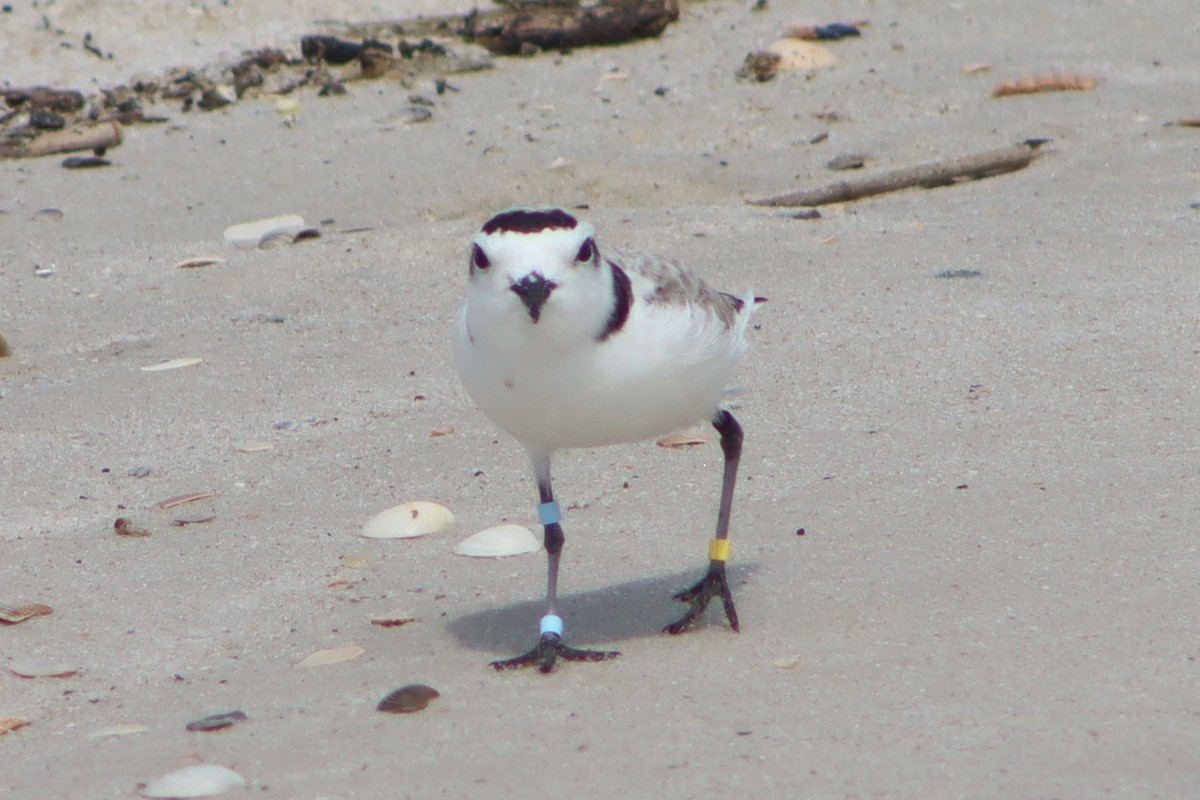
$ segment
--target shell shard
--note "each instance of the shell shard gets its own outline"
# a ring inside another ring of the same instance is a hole
[[[334,664],[354,659],[366,652],[361,646],[352,645],[344,647],[317,651],[308,656],[295,666],[299,667],[320,666]]]
[[[16,624],[38,616],[53,614],[53,609],[47,605],[36,603],[21,603],[13,605],[0,605],[0,624]]]
[[[529,529],[513,524],[503,524],[482,530],[458,543],[453,550],[454,554],[479,558],[495,558],[519,555],[539,551],[542,547],[542,543]]]
[[[360,535],[367,538],[409,538],[421,536],[439,531],[453,523],[455,518],[448,508],[437,503],[426,501],[414,501],[392,507],[377,514],[368,521],[361,530]]]

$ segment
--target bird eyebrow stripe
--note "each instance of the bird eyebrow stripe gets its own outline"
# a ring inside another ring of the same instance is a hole
[[[484,234],[490,235],[497,232],[503,232],[529,234],[537,233],[549,229],[572,230],[578,225],[577,219],[562,209],[512,209],[495,215],[484,224],[482,230]]]
[[[632,288],[630,279],[625,271],[611,261],[608,261],[613,277],[614,305],[604,329],[597,337],[597,341],[604,342],[613,334],[621,330],[627,321],[631,309],[633,298]]]

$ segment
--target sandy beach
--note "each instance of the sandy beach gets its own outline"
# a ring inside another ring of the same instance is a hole
[[[0,161],[0,332],[13,351],[0,365],[0,607],[39,602],[54,612],[0,629],[0,718],[28,723],[0,736],[0,798],[131,798],[164,773],[201,762],[233,769],[248,783],[221,796],[276,798],[586,797],[647,798],[1182,798],[1200,794],[1200,268],[1200,128],[1167,123],[1200,113],[1200,26],[1193,3],[785,2],[691,2],[658,39],[505,59],[480,72],[347,82],[339,97],[301,87],[284,115],[273,97],[251,97],[210,112],[164,100],[148,108],[168,122],[127,126],[107,168],[64,170],[61,156]],[[544,584],[545,554],[490,560],[453,555],[458,540],[502,521],[536,528],[536,494],[524,452],[471,405],[452,367],[448,325],[464,294],[470,238],[493,211],[523,203],[561,203],[596,225],[599,245],[643,247],[692,265],[719,290],[765,295],[731,399],[746,432],[730,562],[743,630],[732,633],[714,608],[704,626],[675,638],[659,631],[682,611],[670,596],[701,576],[716,510],[722,452],[713,444],[674,450],[645,444],[560,453],[554,466],[567,537],[560,592],[571,643],[623,652],[615,661],[498,674],[487,665],[533,644]],[[397,19],[456,9],[438,1],[202,4],[15,0],[0,18],[0,84],[98,90],[181,64],[214,65],[266,45],[297,55],[302,34],[340,30],[320,21]],[[1006,146],[1049,138],[1030,167],[1006,175],[825,206],[814,221],[743,201],[848,177],[825,166],[835,156],[862,154],[868,174]],[[736,77],[743,60],[801,20],[869,20],[860,37],[824,43],[838,63],[761,82]],[[368,540],[358,531],[378,511],[411,500],[438,501],[457,515],[454,526],[419,539]],[[280,247],[241,250],[223,239],[231,224],[296,213],[321,236]],[[993,98],[998,82],[1045,73],[1095,76],[1095,89]],[[441,694],[420,714],[379,714],[376,702],[406,683],[430,684]],[[186,731],[188,721],[237,708],[248,718],[220,732]],[[355,646],[362,654],[329,665],[297,666],[314,652]],[[11,670],[37,658],[69,676],[21,678]],[[213,496],[163,510],[161,500],[199,491]],[[203,359],[179,370],[142,370],[175,357]],[[482,48],[446,37],[455,54],[485,58]],[[388,628],[369,621],[387,611],[416,621]],[[118,517],[151,534],[116,536]],[[204,255],[221,261],[194,269],[174,265]]]

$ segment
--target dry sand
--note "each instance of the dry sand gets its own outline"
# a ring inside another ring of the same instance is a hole
[[[206,114],[164,105],[170,125],[132,127],[106,170],[66,171],[55,157],[0,163],[0,329],[15,351],[0,363],[0,603],[43,601],[56,613],[0,630],[3,660],[44,656],[79,668],[75,677],[26,679],[0,672],[0,714],[31,723],[0,738],[0,798],[128,798],[147,780],[197,760],[237,769],[255,797],[785,797],[1178,798],[1200,794],[1200,559],[1199,240],[1200,132],[1162,123],[1200,110],[1200,24],[1193,4],[938,2],[734,3],[693,2],[658,41],[501,62],[437,97],[431,84],[355,83],[343,98],[301,93],[302,111],[288,127],[264,98]],[[449,552],[460,537],[503,519],[532,524],[534,495],[522,452],[469,405],[450,364],[447,328],[465,282],[466,241],[490,211],[531,200],[588,206],[604,244],[646,246],[694,264],[718,287],[767,294],[736,397],[748,438],[735,514],[733,571],[744,631],[734,635],[718,619],[680,638],[658,633],[678,612],[669,595],[700,574],[715,507],[720,451],[633,446],[562,454],[556,475],[567,512],[563,607],[573,643],[622,649],[615,662],[497,675],[486,663],[532,644],[545,559],[467,560]],[[0,18],[4,80],[91,89],[181,62],[200,64],[253,44],[294,44],[322,18],[401,17],[439,4],[194,3],[185,17],[171,3],[15,2]],[[828,182],[828,158],[866,152],[874,169],[902,166],[1046,136],[1051,152],[1022,173],[859,201],[810,222],[743,205],[742,198]],[[745,54],[772,41],[788,20],[871,18],[864,38],[833,44],[838,66],[754,85],[733,77]],[[409,499],[437,499],[459,515],[455,529],[419,540],[374,542],[355,535],[373,512]],[[319,240],[258,252],[224,247],[227,224],[297,212],[325,233]],[[992,99],[995,81],[1053,68],[1102,75],[1096,91]],[[420,715],[380,715],[373,706],[391,688],[419,680],[442,692]],[[237,707],[250,719],[221,733],[185,732],[188,720]],[[296,668],[313,651],[354,644],[366,653],[334,666]],[[428,123],[403,124],[409,91],[437,99]],[[369,625],[368,613],[406,609],[419,621],[396,629]],[[204,489],[216,497],[169,511],[152,510],[156,500]],[[57,45],[90,31],[111,62]],[[183,355],[203,357],[202,365],[153,374],[138,368]],[[226,260],[207,269],[173,269],[179,259],[211,253]],[[151,529],[149,539],[115,537],[117,516]],[[115,725],[144,725],[144,733],[95,737]],[[215,521],[175,528],[173,517],[213,515]],[[968,62],[991,62],[991,73],[963,75]],[[936,278],[945,270],[978,270],[978,278]],[[38,31],[42,13],[66,34]]]

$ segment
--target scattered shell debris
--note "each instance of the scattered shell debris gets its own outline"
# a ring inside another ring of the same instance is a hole
[[[962,66],[961,71],[963,74],[968,75],[976,74],[992,70],[992,64],[985,62],[972,62]]]
[[[10,672],[20,677],[28,678],[47,677],[67,677],[77,674],[78,668],[65,663],[44,658],[31,658],[15,659],[9,663],[7,667]]]
[[[362,527],[360,535],[367,538],[408,538],[422,536],[442,530],[454,522],[455,518],[448,508],[437,503],[429,501],[412,501],[389,508],[375,515]]]
[[[117,518],[113,525],[115,533],[120,536],[131,537],[147,537],[151,535],[150,531],[146,529],[132,524],[128,518]]]
[[[148,372],[154,372],[171,370],[193,366],[202,363],[204,359],[197,357],[180,357],[170,359],[151,365],[141,367],[140,370]]]
[[[248,716],[242,710],[233,710],[231,711],[211,714],[186,724],[186,731],[208,732],[224,729],[233,726],[236,722],[248,720]]]
[[[29,720],[22,717],[13,716],[0,718],[0,735],[7,734],[26,726],[30,724]]]
[[[224,263],[225,259],[219,257],[205,256],[187,258],[176,263],[173,268],[182,269],[190,269],[206,267]]]
[[[513,524],[503,524],[479,531],[458,543],[453,549],[454,554],[478,558],[498,558],[525,554],[540,550],[542,545],[538,538],[527,528]]]
[[[161,510],[166,510],[174,507],[215,497],[218,493],[214,490],[208,490],[206,491],[194,492],[177,495],[158,502],[155,506]]]
[[[316,651],[308,656],[295,666],[300,667],[321,666],[339,663],[357,658],[367,651],[364,647],[352,645],[343,647]]]
[[[210,522],[216,519],[216,515],[208,515],[206,516],[186,517],[173,519],[171,523],[173,526],[180,527],[196,524],[202,524]]]
[[[13,351],[7,341],[1,333],[0,335],[0,358],[10,357]]]
[[[208,764],[198,764],[179,769],[164,775],[146,785],[141,791],[143,796],[154,798],[184,798],[205,797],[220,794],[233,788],[246,786],[246,782],[241,775],[223,766]]]
[[[0,605],[0,624],[16,624],[38,616],[51,615],[54,609],[46,605],[37,603],[19,603],[11,605]]]
[[[308,231],[314,230],[306,227],[304,220],[301,216],[294,214],[287,214],[233,225],[225,229],[224,236],[226,243],[244,249],[262,249],[283,244],[289,244],[301,238],[313,238],[303,236]]]
[[[135,734],[147,732],[149,729],[146,725],[133,723],[122,724],[106,727],[95,731],[89,734],[89,738],[103,738]]]
[[[410,684],[401,687],[391,692],[382,699],[377,706],[377,710],[388,713],[411,713],[424,710],[432,699],[439,697],[440,693],[432,687],[422,684]]]
[[[410,613],[402,611],[392,611],[388,612],[367,614],[370,624],[382,627],[400,627],[417,621],[416,617]]]
[[[695,446],[711,444],[714,438],[707,434],[696,431],[685,431],[667,435],[656,440],[656,446],[672,449],[680,449]]]

